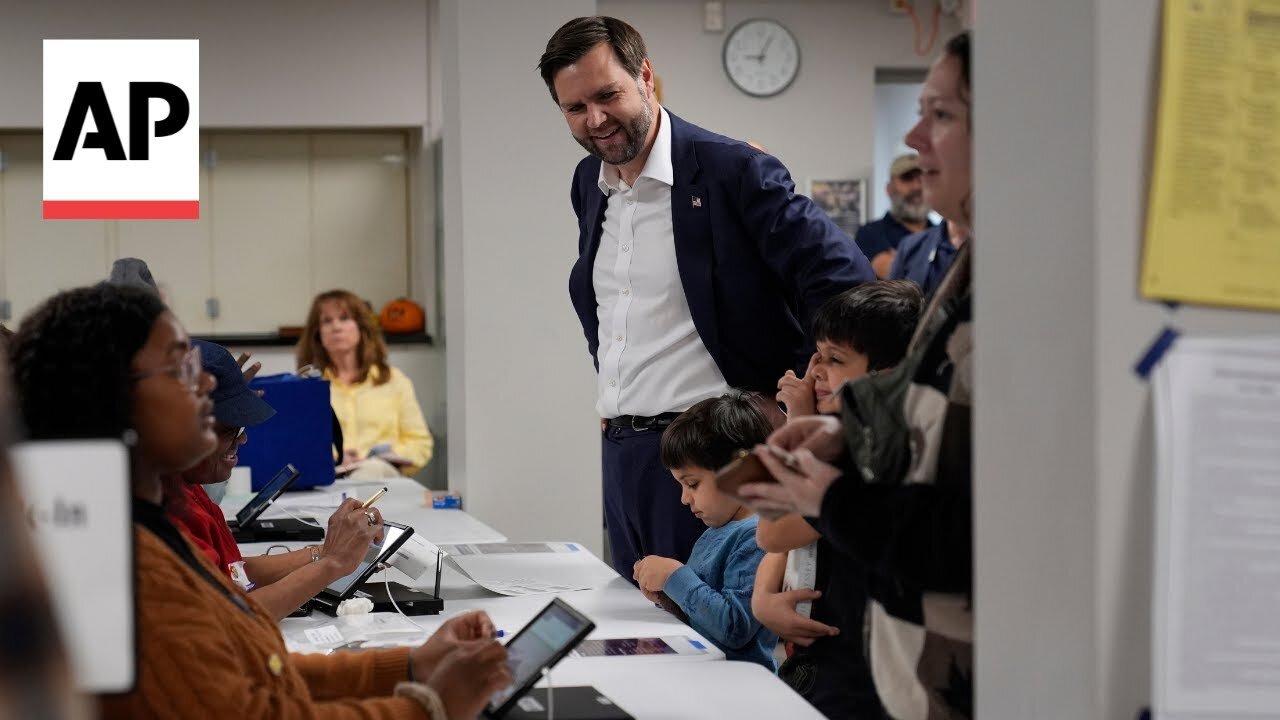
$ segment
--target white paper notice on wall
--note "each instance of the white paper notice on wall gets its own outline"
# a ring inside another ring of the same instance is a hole
[[[128,458],[125,446],[119,441],[49,441],[20,444],[13,452],[14,470],[26,512],[34,531],[36,552],[47,582],[62,639],[68,649],[76,688],[86,692],[104,693],[129,691],[134,685],[136,664],[135,643],[135,614],[131,493]]]
[[[1237,720],[1274,716],[1280,705],[1280,338],[1210,339],[1180,337],[1153,376],[1156,447],[1156,538],[1153,595],[1153,706],[1157,720]]]

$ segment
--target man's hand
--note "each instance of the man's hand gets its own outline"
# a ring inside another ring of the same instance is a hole
[[[495,638],[496,630],[489,616],[483,611],[475,610],[453,617],[441,625],[426,642],[412,650],[410,654],[414,677],[421,679],[430,677],[444,657],[464,643]]]
[[[633,577],[637,582],[642,590],[654,593],[662,591],[671,574],[684,565],[673,559],[654,555],[650,555],[636,562],[633,568]]]
[[[803,601],[811,601],[821,597],[821,593],[812,589],[801,589],[783,592],[766,592],[757,588],[752,597],[752,612],[760,622],[784,640],[806,647],[810,646],[816,638],[839,635],[839,629],[805,617],[796,612],[796,605]]]
[[[242,371],[243,377],[246,383],[251,383],[261,369],[261,362],[256,361],[246,369],[245,363],[251,358],[251,354],[243,351],[237,359],[237,365]],[[262,397],[265,393],[264,389],[254,391],[258,397]]]
[[[438,662],[437,666],[426,681],[439,695],[448,717],[456,719],[477,717],[484,708],[493,692],[512,684],[512,679],[507,668],[507,653],[505,648],[494,639],[462,641]]]

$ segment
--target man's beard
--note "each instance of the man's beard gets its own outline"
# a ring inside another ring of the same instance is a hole
[[[653,121],[653,111],[646,98],[641,113],[631,118],[627,122],[619,124],[618,132],[622,132],[626,139],[624,144],[606,153],[599,148],[594,138],[589,135],[582,137],[574,136],[576,140],[588,153],[606,163],[613,165],[623,165],[635,159],[642,151]]]
[[[925,222],[928,217],[929,209],[925,204],[921,193],[913,193],[906,195],[898,196],[891,199],[891,215],[901,221],[912,222]]]

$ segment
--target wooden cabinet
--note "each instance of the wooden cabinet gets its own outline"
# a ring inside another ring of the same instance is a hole
[[[8,324],[12,326],[36,304],[57,290],[105,279],[114,258],[132,256],[146,260],[175,312],[193,334],[271,332],[280,326],[302,324],[311,297],[320,291],[342,286],[369,300],[376,309],[388,300],[409,293],[409,144],[405,133],[397,131],[213,131],[202,136],[201,217],[199,221],[44,221],[41,217],[40,135],[0,133],[0,298],[9,302]]]

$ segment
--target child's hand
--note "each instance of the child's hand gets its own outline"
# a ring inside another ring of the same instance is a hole
[[[642,591],[656,593],[662,590],[670,575],[684,565],[673,559],[651,555],[636,562],[633,568],[633,577],[639,585]]]
[[[788,418],[817,414],[814,385],[815,379],[812,370],[819,356],[814,352],[803,378],[798,378],[793,371],[787,370],[783,377],[778,381],[777,386],[779,391],[774,398],[786,407]]]
[[[822,594],[812,589],[802,589],[783,592],[766,592],[757,588],[752,597],[752,612],[761,623],[784,640],[806,647],[811,646],[815,639],[839,634],[839,629],[805,617],[796,612],[795,608],[798,602],[817,599]]]

